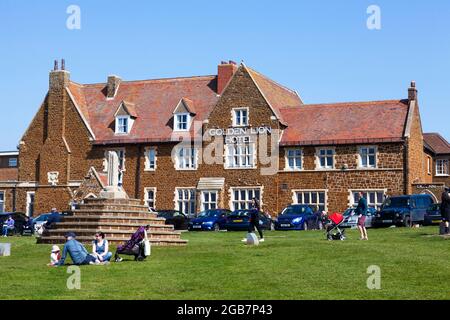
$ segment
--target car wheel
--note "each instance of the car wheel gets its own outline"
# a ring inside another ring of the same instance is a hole
[[[411,225],[411,218],[408,216],[407,215],[404,219],[403,225],[406,227],[410,227]]]
[[[220,227],[218,223],[215,223],[213,227],[213,230],[216,232],[220,231]]]
[[[308,230],[308,226],[307,222],[304,222],[303,225],[303,230],[306,231]]]

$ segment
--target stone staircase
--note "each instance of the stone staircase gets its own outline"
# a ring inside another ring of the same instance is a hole
[[[182,246],[187,244],[187,240],[181,240],[181,232],[175,231],[172,225],[165,225],[165,218],[158,218],[155,213],[150,213],[147,207],[140,204],[140,200],[136,199],[86,199],[79,209],[75,210],[73,216],[65,216],[62,221],[56,224],[54,228],[45,232],[42,236],[38,238],[37,243],[50,244],[63,244],[65,241],[64,235],[68,232],[75,232],[77,236],[77,240],[83,243],[89,244],[93,241],[95,232],[103,232],[108,240],[110,244],[121,244],[131,238],[131,235],[141,226],[150,225],[150,229],[148,235],[151,244],[157,246]]]

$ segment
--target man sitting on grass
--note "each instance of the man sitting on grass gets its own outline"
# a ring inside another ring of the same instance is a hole
[[[75,240],[76,236],[74,232],[70,232],[65,235],[67,241],[64,246],[62,256],[59,262],[54,266],[60,266],[64,265],[66,257],[68,252],[72,260],[75,265],[98,265],[103,264],[98,260],[93,255],[89,254],[85,247],[79,242]]]

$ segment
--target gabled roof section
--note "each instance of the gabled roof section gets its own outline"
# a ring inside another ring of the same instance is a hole
[[[180,113],[191,113],[189,114],[194,115],[196,114],[195,107],[193,101],[187,98],[183,97],[179,102],[174,111],[173,114]]]
[[[73,96],[81,112],[95,134],[95,144],[150,142],[164,142],[171,141],[171,136],[173,132],[173,114],[174,108],[183,98],[187,108],[193,111],[195,105],[196,120],[201,121],[206,119],[218,100],[216,91],[217,83],[217,76],[206,76],[179,78],[133,81],[122,81],[114,99],[105,99],[105,83],[80,85],[71,83],[70,90],[75,92]],[[115,134],[113,123],[119,104],[124,101],[128,111],[136,116],[132,131],[129,135],[118,138]]]
[[[425,147],[426,147],[436,155],[445,155],[450,154],[450,143],[443,137],[438,133],[424,133],[423,135]]]
[[[288,122],[288,128],[284,131],[281,142],[282,145],[327,145],[360,143],[403,142],[403,134],[408,113],[408,100],[385,100],[387,101],[356,102],[329,104],[303,105],[298,108],[282,108],[281,113]]]
[[[276,116],[284,125],[287,125],[287,121],[283,118],[283,114],[280,112],[281,108],[292,107],[298,107],[304,104],[298,94],[294,91],[283,86],[270,79],[256,71],[248,67],[243,64],[246,69]]]
[[[116,113],[114,115],[115,117],[122,114],[122,113],[127,114],[132,117],[135,118],[139,117],[138,116],[136,110],[136,108],[134,104],[123,100],[117,109]]]

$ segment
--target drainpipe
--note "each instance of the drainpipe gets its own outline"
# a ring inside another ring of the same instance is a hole
[[[140,199],[140,189],[141,165],[141,160],[143,149],[142,145],[139,145],[138,149],[137,166],[136,170],[135,189],[135,199]]]
[[[409,164],[409,160],[408,143],[408,139],[407,137],[404,143],[404,194],[407,195],[408,193],[408,182]]]

